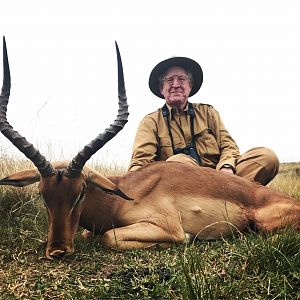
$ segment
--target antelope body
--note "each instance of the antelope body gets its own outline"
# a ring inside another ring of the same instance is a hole
[[[58,162],[50,163],[30,144],[11,127],[5,118],[10,88],[10,76],[5,41],[3,40],[4,81],[0,98],[0,131],[35,164],[36,168],[15,173],[8,176],[0,181],[0,185],[25,186],[39,181],[39,190],[48,212],[48,234],[46,254],[48,258],[57,257],[74,251],[74,237],[79,225],[88,230],[84,235],[102,235],[104,245],[110,248],[126,249],[147,248],[157,245],[166,247],[175,242],[182,243],[189,237],[201,239],[215,239],[228,236],[237,231],[244,232],[250,228],[262,231],[270,231],[282,228],[289,224],[299,231],[300,213],[300,203],[287,195],[249,181],[238,176],[217,171],[212,169],[172,162],[156,162],[122,176],[105,177],[93,170],[84,166],[87,160],[121,129],[127,121],[127,103],[120,55],[117,48],[119,91],[119,114],[113,125],[89,144],[70,162]]]

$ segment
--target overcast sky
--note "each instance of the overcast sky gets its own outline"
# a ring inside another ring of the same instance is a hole
[[[190,101],[211,104],[219,111],[227,128],[243,152],[254,146],[269,146],[276,152],[282,162],[300,161],[299,119],[300,73],[300,1],[254,0],[250,1],[236,0],[203,1],[197,0],[105,1],[19,1],[11,0],[0,3],[0,34],[6,36],[12,81],[11,97],[8,109],[8,119],[12,126],[36,146],[50,159],[71,159],[81,148],[112,123],[117,113],[117,68],[114,41],[117,40],[122,55],[130,113],[129,120],[123,131],[92,158],[98,162],[113,161],[126,165],[130,158],[132,144],[137,126],[142,117],[162,106],[164,102],[150,93],[148,86],[148,77],[152,69],[159,61],[174,56],[187,56],[199,62],[204,72],[204,81],[200,90]],[[0,150],[13,151],[4,137],[0,138]]]

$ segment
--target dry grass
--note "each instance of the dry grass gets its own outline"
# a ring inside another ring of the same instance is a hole
[[[300,199],[300,163],[284,163],[280,165],[279,173],[278,174],[275,178],[269,185],[271,187],[286,193],[297,199]]]

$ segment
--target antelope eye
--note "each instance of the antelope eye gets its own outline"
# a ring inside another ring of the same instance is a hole
[[[85,195],[86,189],[85,187],[81,192],[79,197],[79,201],[81,201]]]
[[[42,201],[44,205],[48,208],[48,206],[41,192],[38,193],[38,194]]]
[[[77,198],[74,204],[74,207],[82,201],[85,195],[86,191],[86,185],[82,190],[80,194]]]

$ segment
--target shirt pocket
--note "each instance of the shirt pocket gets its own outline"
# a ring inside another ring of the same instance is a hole
[[[196,147],[201,157],[207,158],[207,159],[215,164],[217,163],[220,157],[220,149],[214,133],[212,129],[208,128],[195,135],[195,137]]]
[[[174,155],[173,151],[172,144],[170,137],[160,137],[159,140],[159,151],[158,160],[162,160],[164,161],[170,157],[170,156]],[[177,148],[182,147],[182,142],[180,138],[176,137],[174,139],[173,137],[174,147]]]

